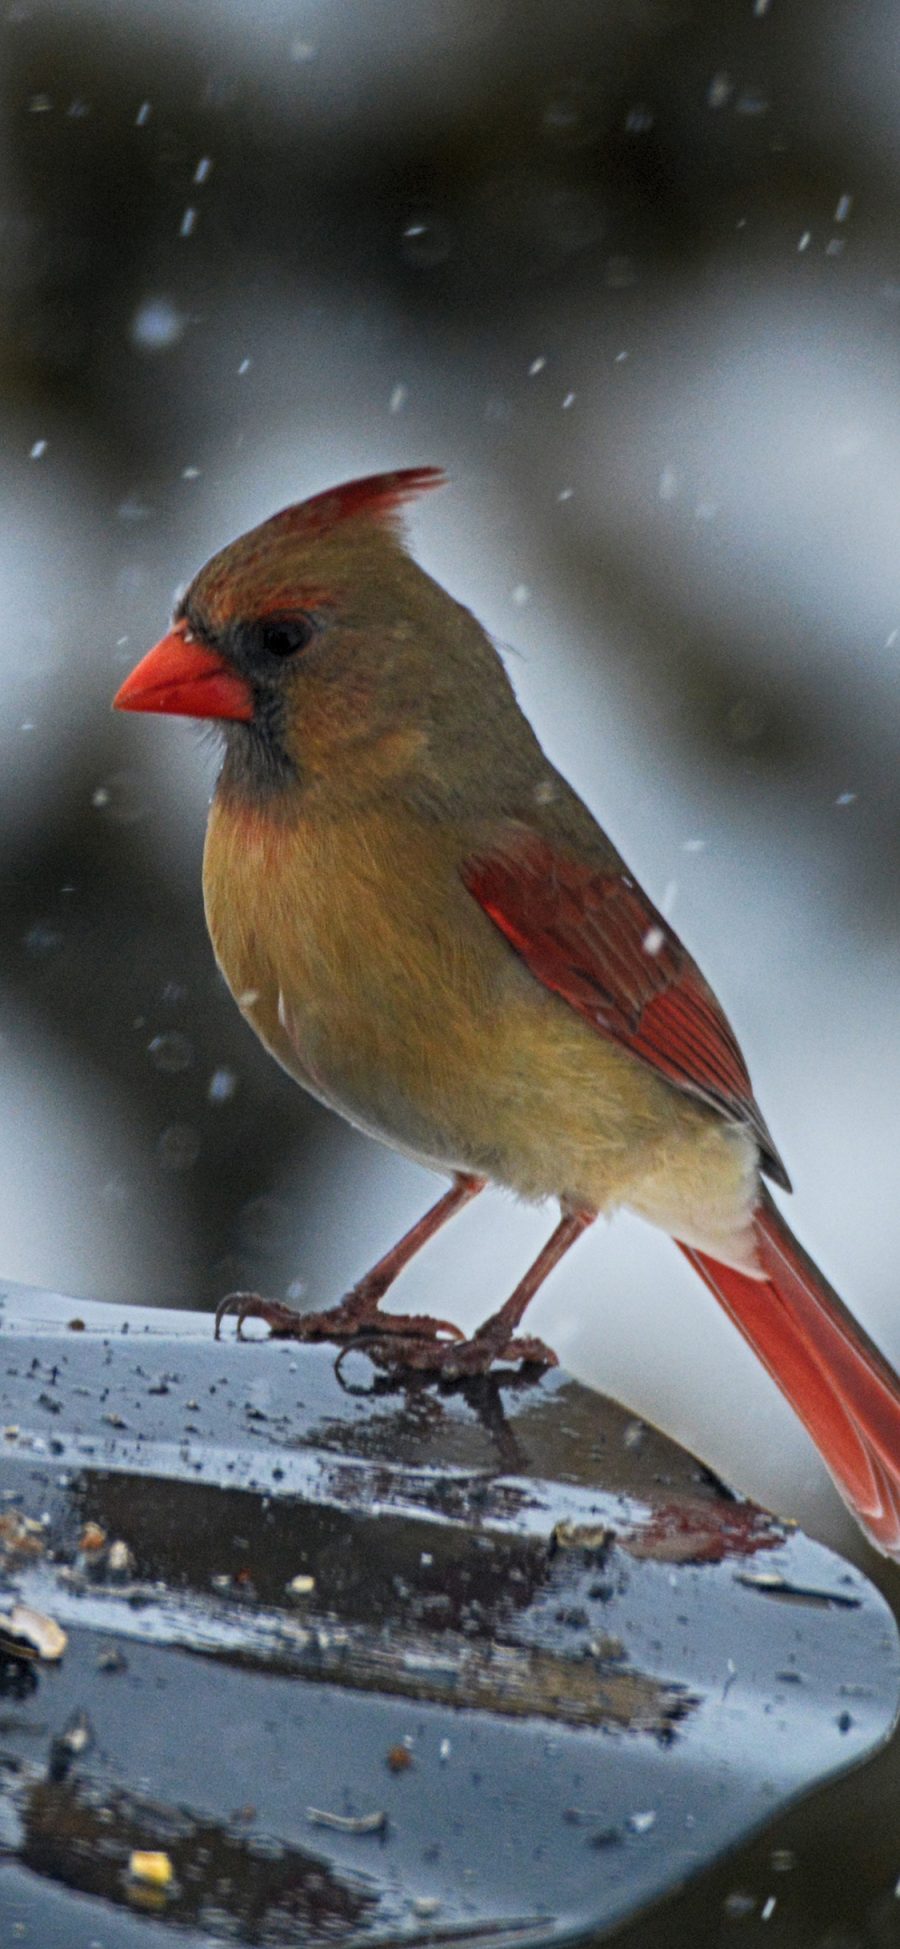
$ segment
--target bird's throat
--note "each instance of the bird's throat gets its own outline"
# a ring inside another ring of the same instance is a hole
[[[221,725],[225,742],[225,751],[217,792],[230,803],[252,809],[265,807],[275,812],[280,801],[287,807],[301,783],[297,763],[287,749],[282,733],[279,711],[258,704],[251,723],[228,722]]]

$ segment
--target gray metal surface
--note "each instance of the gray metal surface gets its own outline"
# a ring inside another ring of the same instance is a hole
[[[0,1913],[43,1949],[129,1949],[136,1943],[542,1942],[611,1930],[743,1839],[812,1785],[858,1762],[888,1739],[900,1696],[897,1630],[888,1607],[856,1569],[723,1490],[687,1453],[560,1373],[525,1388],[489,1380],[448,1389],[384,1386],[356,1355],[337,1380],[330,1350],[265,1341],[214,1343],[206,1316],[100,1306],[8,1287],[0,1318],[0,1609],[17,1598],[58,1621],[70,1636],[61,1665],[0,1664]],[[164,1849],[175,1871],[170,1890],[150,1896],[127,1878],[131,1849]],[[100,1525],[108,1545],[80,1550],[86,1523]],[[86,1723],[87,1743],[69,1755],[65,1730]]]

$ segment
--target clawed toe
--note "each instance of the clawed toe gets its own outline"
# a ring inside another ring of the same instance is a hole
[[[509,1363],[546,1368],[553,1368],[559,1366],[559,1358],[555,1351],[539,1338],[535,1336],[519,1336],[509,1340],[501,1353],[495,1354],[491,1357]]]
[[[486,1374],[497,1362],[522,1367],[550,1368],[558,1365],[558,1357],[545,1343],[534,1337],[474,1336],[470,1339],[458,1338],[454,1341],[375,1333],[358,1337],[357,1346],[378,1368],[398,1375],[405,1370],[433,1374],[448,1381]],[[354,1348],[349,1345],[342,1350],[341,1360]]]
[[[222,1322],[228,1316],[236,1317],[236,1338],[243,1338],[242,1326],[247,1318],[259,1318],[268,1324],[274,1336],[291,1337],[304,1317],[279,1301],[266,1299],[256,1293],[234,1292],[223,1298],[216,1308],[214,1335],[215,1339],[220,1339]]]
[[[529,1336],[504,1338],[489,1331],[477,1334],[460,1346],[449,1349],[445,1370],[448,1376],[485,1374],[497,1363],[510,1366],[548,1368],[558,1366],[558,1358],[552,1349],[537,1337]]]
[[[428,1315],[394,1315],[375,1312],[358,1321],[355,1334],[364,1339],[373,1332],[379,1337],[409,1340],[452,1344],[466,1339],[462,1329],[454,1323]]]
[[[347,1351],[355,1343],[367,1350],[373,1338],[389,1345],[397,1344],[449,1346],[464,1339],[461,1329],[452,1322],[425,1315],[408,1316],[381,1314],[377,1309],[377,1301],[354,1291],[339,1305],[326,1311],[301,1314],[280,1301],[267,1299],[255,1293],[237,1292],[228,1295],[218,1304],[215,1315],[215,1337],[220,1339],[222,1322],[226,1317],[235,1316],[237,1323],[237,1338],[243,1338],[242,1327],[247,1318],[261,1319],[269,1326],[272,1336],[310,1342],[342,1344]]]
[[[431,1374],[450,1380],[485,1374],[496,1364],[544,1369],[558,1365],[557,1355],[542,1340],[531,1336],[511,1336],[501,1321],[492,1320],[467,1340],[458,1325],[427,1315],[408,1316],[383,1314],[377,1310],[377,1300],[356,1290],[330,1311],[300,1314],[281,1302],[245,1292],[234,1292],[221,1301],[215,1313],[215,1336],[218,1340],[224,1318],[235,1316],[237,1338],[243,1338],[242,1326],[249,1317],[263,1320],[273,1336],[314,1343],[331,1343],[340,1347],[338,1365],[353,1351],[364,1352],[375,1366],[393,1375],[408,1371]]]

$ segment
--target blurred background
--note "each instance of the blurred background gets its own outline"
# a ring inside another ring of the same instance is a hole
[[[491,628],[544,740],[701,961],[743,1040],[761,1102],[794,1178],[796,1228],[876,1337],[900,1362],[900,1085],[898,393],[898,14],[888,0],[360,0],[333,1],[6,0],[1,24],[0,405],[5,516],[0,539],[0,849],[0,1272],[77,1294],[207,1307],[234,1285],[327,1304],[434,1198],[435,1181],[308,1102],[257,1047],[218,979],[204,932],[198,870],[215,756],[183,722],[112,718],[113,689],[166,625],[176,590],[213,549],[278,506],[355,473],[421,462],[444,464],[452,485],[411,515],[416,555]],[[570,1368],[676,1434],[738,1486],[862,1557],[863,1548],[790,1411],[666,1239],[620,1218],[582,1241],[528,1317]],[[438,1241],[396,1295],[473,1323],[506,1295],[554,1219],[490,1194]]]

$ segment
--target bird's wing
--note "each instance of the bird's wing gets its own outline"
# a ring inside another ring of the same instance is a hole
[[[686,949],[634,880],[623,870],[602,871],[577,859],[526,825],[510,825],[500,839],[466,859],[461,870],[466,887],[539,981],[584,1016],[594,1028],[649,1064],[675,1085],[753,1131],[766,1172],[787,1189],[790,1183],[754,1097],[745,1063],[727,1019]]]

